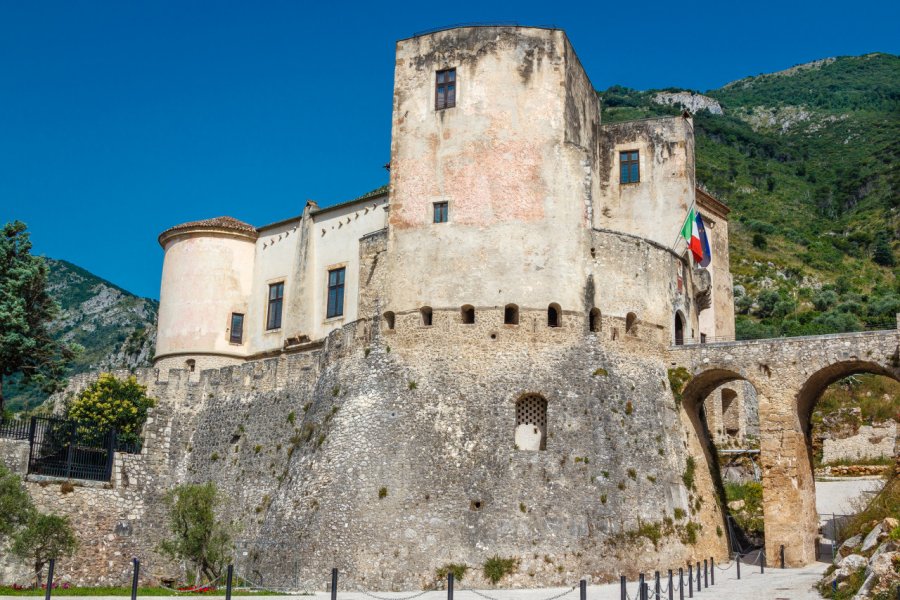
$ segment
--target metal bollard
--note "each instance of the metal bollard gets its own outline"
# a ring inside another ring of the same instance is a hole
[[[655,600],[660,600],[661,594],[661,590],[660,573],[657,569],[655,572]]]
[[[587,580],[582,579],[579,584],[580,590],[580,600],[587,600],[586,581]]]
[[[454,575],[452,571],[448,571],[447,590],[447,594],[448,600],[453,600],[454,590]]]
[[[764,552],[761,551],[758,556],[759,556],[760,564],[760,573],[764,575],[764,569],[765,557]]]
[[[53,582],[53,578],[55,569],[55,559],[51,558],[49,561],[48,577],[46,587],[45,596],[45,600],[50,600],[51,596]]]
[[[229,564],[227,567],[226,576],[226,585],[225,600],[231,600],[232,591],[233,571],[233,565]]]
[[[689,581],[689,598],[693,598],[693,566],[689,561],[688,583]]]
[[[679,568],[679,600],[684,600],[684,585],[683,572],[683,568]]]
[[[780,567],[781,569],[785,569],[785,549],[784,545],[780,545]]]
[[[641,600],[647,600],[645,593],[645,578],[643,573],[640,573],[639,578],[639,588],[638,595]]]
[[[669,600],[674,600],[673,574],[672,569],[668,569],[668,594]]]
[[[739,580],[741,579],[740,568],[740,554],[737,554],[736,557],[737,578]]]
[[[139,575],[140,566],[140,562],[138,558],[134,557],[133,560],[133,576],[131,592],[131,600],[136,600],[137,596]]]
[[[700,563],[701,562],[697,561],[696,565],[696,569],[697,583],[696,581],[697,592],[702,591],[703,588],[702,583],[703,585],[702,575],[700,567]]]
[[[703,563],[704,569],[704,587],[707,588],[709,587],[709,581],[708,560],[704,559]]]
[[[626,578],[623,574],[620,578],[620,600],[627,600],[626,582]]]
[[[711,585],[715,585],[715,567],[714,558],[710,556],[709,562],[710,560],[710,571]]]
[[[333,567],[332,571],[331,594],[331,600],[336,600],[337,598],[338,569]]]

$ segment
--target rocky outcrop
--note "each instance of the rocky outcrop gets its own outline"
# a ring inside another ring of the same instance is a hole
[[[898,519],[888,517],[875,525],[865,536],[857,535],[845,541],[841,546],[835,559],[836,568],[822,583],[829,588],[835,587],[839,590],[851,584],[853,576],[857,576],[855,585],[859,585],[859,573],[863,573],[863,582],[854,596],[853,600],[864,600],[870,598],[881,597],[900,583],[900,542],[893,539],[891,532],[897,531]]]
[[[659,92],[653,97],[653,101],[657,104],[675,106],[680,106],[693,113],[705,110],[714,115],[723,115],[724,111],[718,101],[710,97],[686,91],[680,92]]]

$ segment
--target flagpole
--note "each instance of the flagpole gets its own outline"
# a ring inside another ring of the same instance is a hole
[[[696,204],[696,195],[695,198],[690,205],[684,220],[681,227],[683,230],[684,224],[688,218],[692,210]],[[677,234],[676,239],[671,246],[670,249],[674,249],[677,244],[679,239],[683,239],[681,232],[681,228]]]

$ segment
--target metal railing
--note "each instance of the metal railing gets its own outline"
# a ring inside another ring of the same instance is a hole
[[[827,336],[838,336],[865,333],[877,333],[879,332],[888,333],[899,331],[888,323],[883,325],[873,325],[849,331],[839,332],[830,332],[817,334],[785,335],[768,336],[764,335],[746,335],[708,336],[704,335],[698,338],[687,338],[679,339],[675,346],[690,346],[719,343],[754,341],[785,340],[797,340],[807,338],[817,338]]]
[[[74,479],[98,481],[110,481],[117,437],[114,430],[101,434],[84,432],[74,421],[47,417],[31,417],[29,436],[30,448],[28,466],[28,474]]]
[[[0,421],[0,438],[18,440],[25,440],[29,439],[30,422],[22,420],[9,420],[5,421]]]

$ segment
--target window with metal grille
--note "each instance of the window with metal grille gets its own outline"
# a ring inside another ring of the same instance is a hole
[[[540,435],[540,450],[546,450],[547,426],[547,401],[541,396],[537,394],[529,394],[520,398],[516,404],[516,427],[523,425],[531,425],[537,428]]]
[[[327,318],[339,317],[343,315],[344,294],[345,267],[328,271],[328,287]]]
[[[284,292],[284,282],[269,284],[267,323],[266,330],[280,329],[282,321],[283,298]]]
[[[242,343],[243,327],[244,315],[240,313],[232,313],[231,317],[230,340],[231,343],[240,344]]]
[[[448,221],[448,202],[438,202],[433,204],[433,223],[444,223]]]
[[[456,70],[454,69],[438,70],[436,74],[435,93],[435,106],[436,110],[454,107],[456,98]]]
[[[620,152],[620,183],[637,183],[640,181],[639,162],[639,152],[635,150],[630,151]]]

